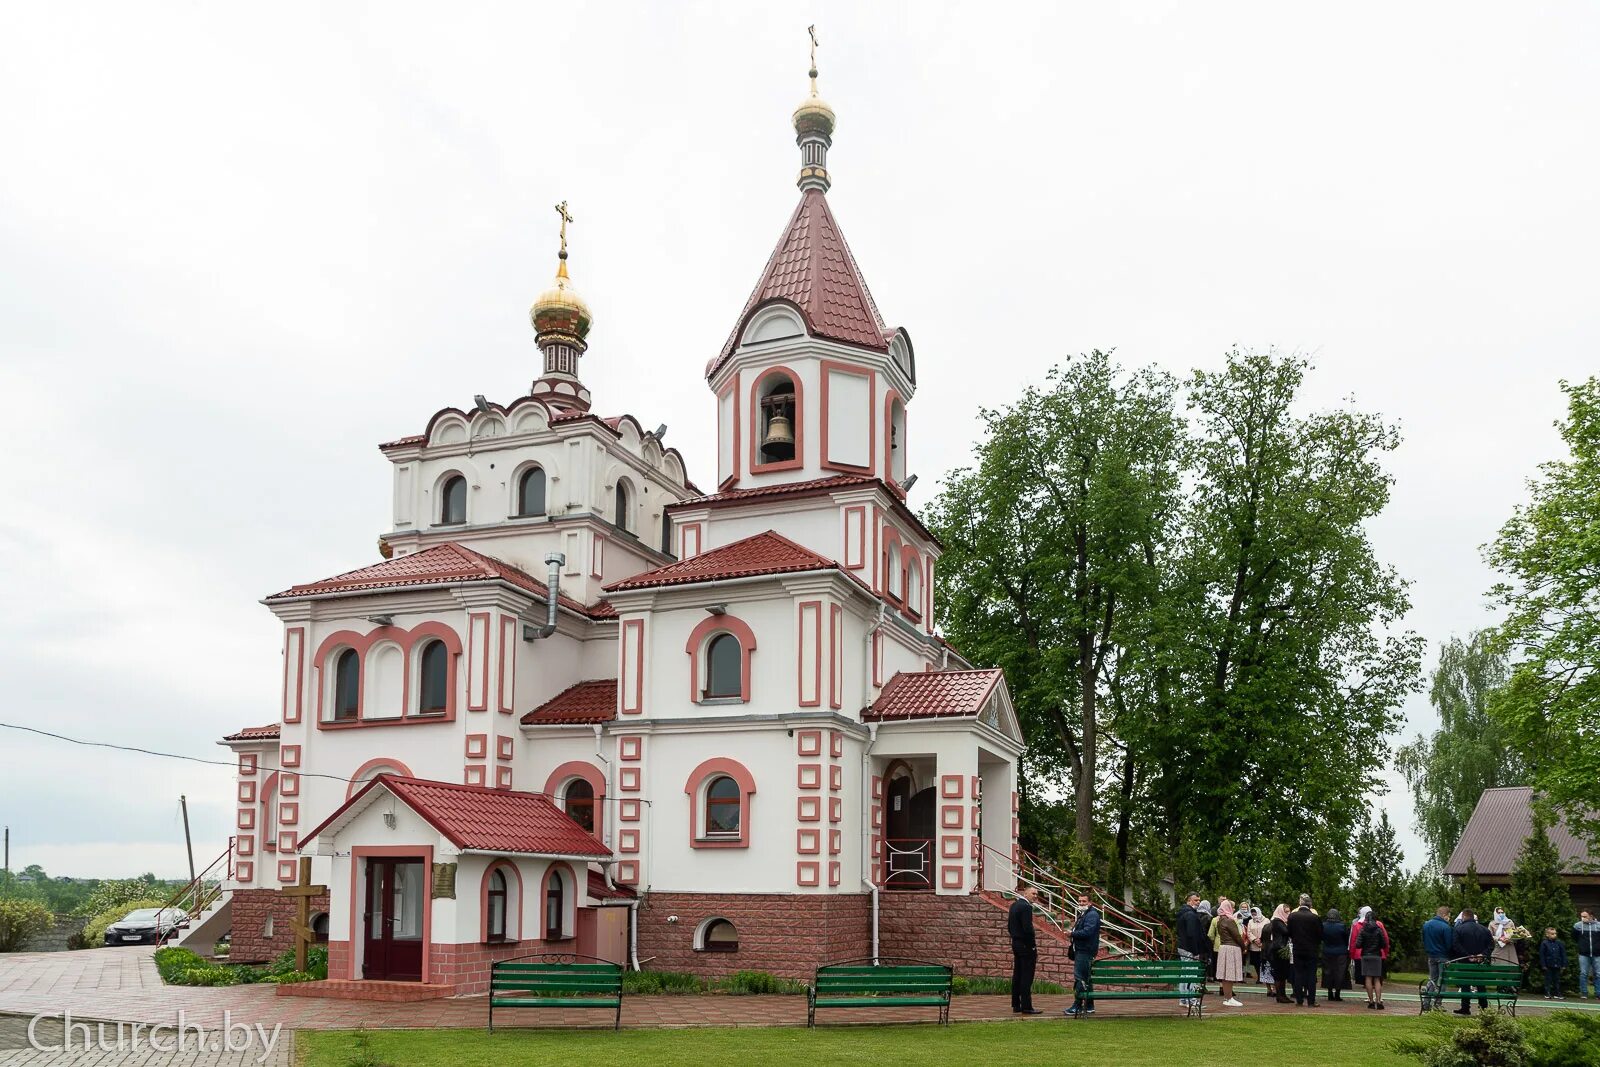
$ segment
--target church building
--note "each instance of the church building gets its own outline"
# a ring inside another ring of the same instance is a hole
[[[522,398],[442,408],[416,433],[379,446],[391,465],[392,521],[373,563],[271,594],[263,603],[282,621],[282,694],[279,721],[225,737],[238,759],[236,826],[225,901],[189,933],[199,939],[232,927],[234,959],[265,959],[286,949],[300,856],[330,892],[313,906],[330,950],[330,983],[412,982],[444,996],[485,990],[491,961],[546,951],[576,952],[650,969],[716,975],[746,969],[804,978],[820,963],[882,955],[943,958],[975,916],[999,930],[1017,859],[1017,762],[1024,748],[1001,671],[973,669],[935,633],[933,596],[940,546],[906,502],[917,362],[909,333],[886,325],[828,202],[834,113],[817,93],[814,60],[809,94],[792,115],[800,154],[799,199],[731,332],[703,365],[717,425],[715,484],[698,487],[651,418],[608,414],[582,381],[592,314],[569,276],[565,203],[555,280],[530,309],[543,369]]]

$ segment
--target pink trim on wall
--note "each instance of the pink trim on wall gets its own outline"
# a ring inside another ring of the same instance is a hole
[[[399,725],[411,725],[454,721],[456,713],[457,664],[462,652],[461,638],[452,628],[440,622],[424,622],[409,630],[393,626],[381,626],[366,634],[350,630],[337,631],[323,639],[313,657],[318,679],[316,702],[317,726],[319,730],[332,730]],[[364,703],[367,689],[366,668],[367,653],[374,645],[391,641],[402,650],[402,713],[399,717],[368,720],[364,718]],[[449,653],[445,712],[425,715],[411,713],[412,662],[415,649],[428,638],[438,638]],[[360,672],[356,718],[350,721],[338,722],[327,721],[324,711],[325,677],[332,653],[346,647],[356,650]]]
[[[255,828],[255,810],[252,808],[240,808],[237,813],[236,825],[239,830],[250,830]]]
[[[490,644],[490,624],[491,616],[489,612],[473,612],[468,614],[468,653],[467,708],[469,712],[487,711],[488,706],[488,679]]]
[[[842,732],[837,730],[831,730],[829,733],[829,741],[830,753],[833,758],[839,758],[843,756],[844,744],[844,738]]]
[[[933,599],[933,589],[935,578],[935,559],[929,554],[926,563],[926,574],[923,589],[923,622],[925,632],[931,634],[934,630],[934,622],[932,609]]]
[[[960,798],[964,796],[963,787],[963,776],[956,774],[941,775],[940,786],[940,796],[944,798]]]
[[[297,826],[300,806],[298,802],[283,801],[278,804],[278,821],[280,826]]]
[[[511,714],[514,708],[516,651],[519,641],[517,630],[518,621],[515,617],[502,614],[499,618],[499,655],[497,685],[497,699],[498,711],[503,714]]]
[[[872,683],[875,688],[883,686],[882,671],[882,632],[874,632],[872,636]]]
[[[941,805],[940,812],[940,827],[946,829],[961,829],[965,827],[965,814],[964,805]]]
[[[802,600],[797,607],[797,700],[800,707],[816,707],[822,704],[822,667],[823,653],[822,602],[818,600]],[[813,646],[812,661],[808,672],[805,641],[808,613],[812,616],[811,623]],[[807,679],[809,673],[811,680],[811,697],[807,698]]]
[[[633,799],[621,799],[618,804],[618,821],[631,822],[640,821],[640,801]]]
[[[797,753],[802,756],[820,756],[822,749],[822,730],[801,730],[796,732],[796,739]]]
[[[821,467],[828,469],[869,475],[872,471],[872,457],[875,447],[876,420],[875,415],[876,372],[870,368],[823,359],[820,363],[821,387]],[[832,460],[830,453],[829,430],[831,372],[841,372],[867,379],[868,440],[867,445],[868,463],[861,465]]]
[[[644,662],[645,626],[644,619],[625,619],[621,625],[621,638],[619,642],[619,651],[621,658],[621,671],[619,677],[619,690],[620,710],[622,714],[633,715],[642,713]],[[629,648],[630,640],[633,646],[632,664],[630,664]]]
[[[962,858],[966,851],[964,837],[957,835],[940,835],[940,850],[941,858],[954,859]]]
[[[803,887],[817,887],[820,883],[820,863],[813,861],[798,861],[796,865],[796,885]]]
[[[431,980],[433,858],[435,849],[430,845],[397,846],[354,846],[351,851],[350,912],[352,924],[352,937],[347,978],[354,980],[359,977],[357,964],[358,946],[364,945],[364,938],[355,923],[355,917],[364,914],[364,908],[359,904],[361,891],[365,888],[365,874],[361,862],[368,858],[416,858],[422,861],[424,881],[422,917],[423,915],[421,981],[425,985]]]
[[[843,611],[842,606],[835,604],[829,604],[829,648],[828,652],[829,700],[831,709],[840,709],[842,705],[842,682],[843,674],[842,655],[843,623],[842,619]]]
[[[828,832],[829,837],[828,842],[828,851],[830,855],[839,855],[842,851],[842,831],[838,829],[830,829]]]
[[[732,404],[730,416],[729,431],[733,436],[729,453],[731,468],[728,474],[719,483],[719,489],[725,489],[739,481],[741,466],[741,430],[740,393],[738,386],[740,376],[739,372],[735,372],[723,389],[716,394],[718,409],[724,396],[732,392]],[[718,415],[719,435],[721,431],[720,409]],[[721,442],[719,439],[719,460]]]
[[[277,880],[281,883],[294,883],[298,877],[296,861],[291,859],[279,859],[277,863]]]
[[[797,787],[802,790],[819,790],[822,784],[821,765],[813,763],[803,763],[797,765]]]
[[[751,698],[751,657],[757,646],[755,636],[750,626],[737,616],[726,614],[719,616],[709,616],[698,623],[687,639],[685,649],[690,661],[690,703],[698,703],[703,699],[701,686],[702,668],[701,664],[704,647],[713,635],[725,632],[734,636],[741,648],[741,701],[748,702]]]
[[[838,797],[830,797],[827,802],[828,806],[828,815],[830,823],[838,823],[842,821],[842,798]]]
[[[904,402],[897,390],[890,388],[884,393],[884,437],[882,445],[882,460],[883,464],[882,479],[895,494],[903,498],[905,494],[893,480],[893,409],[895,401],[899,400],[904,407]],[[906,449],[908,442],[902,440],[901,445],[902,449]],[[908,437],[908,419],[906,425]]]
[[[506,766],[499,766],[495,768],[495,788],[505,790],[510,790],[513,785],[513,768]]]
[[[686,523],[679,528],[679,559],[687,559],[702,553],[703,535],[703,523]]]
[[[690,848],[745,848],[749,846],[753,816],[753,796],[756,791],[755,779],[743,764],[727,757],[714,757],[701,762],[688,776],[684,789],[689,798],[690,813],[689,828]],[[741,818],[738,838],[709,839],[698,836],[700,791],[708,779],[724,773],[734,780],[741,793]]]
[[[957,865],[942,865],[940,869],[941,877],[941,888],[948,889],[961,889],[964,883],[965,867]]]
[[[246,753],[239,756],[238,766],[240,775],[251,776],[257,774],[258,760],[256,753]]]
[[[299,774],[284,771],[279,773],[278,790],[280,796],[297,796],[299,792]]]
[[[470,759],[487,759],[488,734],[483,733],[470,733],[465,736],[465,758]]]
[[[812,855],[819,854],[821,850],[821,841],[820,830],[813,828],[799,828],[796,832],[796,852],[803,855]]]
[[[254,881],[254,862],[246,860],[241,860],[235,864],[235,879],[238,883],[247,884]]]
[[[237,835],[235,839],[235,855],[242,857],[255,855],[255,850],[254,846],[255,842],[254,835]]]
[[[975,800],[981,798],[981,778],[977,775],[970,776],[970,796]]]
[[[237,800],[241,804],[251,804],[255,803],[256,797],[256,783],[253,781],[245,781],[238,784]]]
[[[841,864],[837,861],[830,861],[828,864],[828,882],[829,886],[839,886],[841,879]]]
[[[353,772],[347,781],[346,800],[367,783],[362,780],[362,776],[374,771],[389,770],[401,777],[416,777],[405,763],[390,757],[377,757],[366,761]],[[284,795],[293,795],[286,791]]]
[[[901,550],[899,564],[901,571],[901,601],[907,615],[915,621],[921,621],[922,606],[925,590],[923,579],[923,569],[920,555],[913,545],[905,545]],[[912,573],[916,575],[919,588],[914,599],[909,594],[908,581]]]
[[[804,429],[805,425],[804,386],[799,374],[785,365],[775,365],[764,369],[756,375],[750,390],[749,416],[751,420],[750,455],[749,472],[754,474],[796,469],[804,467]],[[787,376],[794,386],[793,430],[795,439],[795,457],[789,460],[766,462],[760,461],[760,422],[761,416],[760,391],[765,380],[779,374]]]
[[[637,735],[625,735],[618,738],[619,752],[619,759],[623,761],[639,761],[642,757],[642,738]]]
[[[464,768],[464,784],[475,786],[487,786],[486,769],[483,765],[469,765]]]
[[[593,790],[597,814],[602,810],[600,806],[607,792],[606,780],[602,772],[592,764],[584,761],[568,761],[555,768],[547,778],[543,791],[544,795],[553,800],[558,799],[560,788],[573,779],[581,779],[588,783]]]
[[[521,873],[514,860],[507,858],[500,858],[491,861],[482,874],[480,892],[480,908],[479,943],[490,944],[515,943],[526,938],[523,928],[523,894]],[[488,929],[489,915],[488,899],[492,873],[497,870],[508,870],[506,897],[506,938],[491,943]]]
[[[280,747],[279,765],[283,768],[291,769],[300,767],[301,761],[302,746],[285,744]]]
[[[843,508],[842,519],[844,527],[843,548],[843,565],[848,570],[858,570],[866,567],[866,515],[867,509],[865,505],[850,505]]]
[[[640,790],[641,771],[636,767],[624,767],[619,770],[619,790],[629,792],[636,792]]]
[[[842,767],[836,765],[829,768],[829,789],[832,791],[840,791],[842,788]]]
[[[502,761],[509,761],[513,759],[514,751],[514,738],[506,735],[496,735],[496,759]]]
[[[821,821],[821,798],[812,796],[802,796],[797,798],[797,820],[803,822],[816,822]]]
[[[277,837],[278,852],[287,854],[296,852],[298,847],[298,832],[293,830],[279,830]],[[280,870],[283,862],[293,862],[280,860]]]
[[[301,722],[303,714],[306,627],[301,626],[286,628],[284,649],[282,722],[291,724]],[[292,672],[293,690],[290,689]]]
[[[616,881],[620,884],[636,885],[639,880],[639,865],[637,861],[627,860],[618,862],[617,867]]]
[[[636,829],[621,829],[618,834],[618,849],[619,853],[634,854],[640,852],[640,831]]]

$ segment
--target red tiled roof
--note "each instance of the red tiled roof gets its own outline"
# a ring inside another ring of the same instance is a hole
[[[770,299],[785,299],[798,305],[813,335],[887,352],[887,329],[822,191],[809,189],[804,194],[719,356],[707,364],[706,377],[712,377],[737,346],[739,333],[752,309]]]
[[[609,858],[612,852],[542,795],[538,794],[379,774],[304,839],[311,840],[355,811],[373,789],[385,787],[459,849],[508,853]]]
[[[415,434],[382,443],[378,446],[380,450],[386,450],[409,446],[422,444],[426,442],[427,438],[426,434]]]
[[[825,495],[839,490],[877,486],[884,489],[894,512],[921,534],[936,545],[943,545],[905,503],[901,494],[892,491],[882,479],[868,475],[841,474],[823,478],[797,482],[772,484],[732,490],[689,498],[665,505],[668,512],[701,507],[713,508],[734,506],[745,501],[782,497],[800,497]]]
[[[1509,876],[1532,829],[1532,788],[1520,786],[1485,789],[1463,829],[1462,835],[1443,869],[1447,875],[1464,876],[1470,861],[1478,875]],[[1592,856],[1586,845],[1560,820],[1547,828],[1547,835],[1561,857],[1565,870],[1572,871],[1589,860],[1600,860],[1600,856]]]
[[[522,724],[590,724],[607,722],[615,718],[617,701],[617,679],[603,679],[580,682],[566,689],[539,707],[522,717]]]
[[[587,881],[588,896],[598,899],[634,899],[637,895],[632,888],[624,885],[607,886],[603,875],[599,871],[589,870]]]
[[[483,581],[504,581],[544,599],[549,595],[546,584],[514,566],[454,542],[449,542],[414,553],[400,556],[315,582],[297,585],[267,598],[273,600],[307,597],[343,592],[372,591],[423,585],[463,583]],[[570,611],[594,618],[615,618],[615,611],[605,602],[588,607],[562,594],[558,602]]]
[[[610,591],[683,584],[752,576],[833,569],[840,568],[837,564],[770,530],[687,559],[678,561],[656,570],[640,574],[605,587]]]
[[[892,677],[875,702],[862,713],[866,721],[879,721],[974,716],[979,712],[1003,676],[999,669],[931,672],[900,672]]]
[[[262,726],[248,727],[224,737],[222,741],[233,742],[267,740],[275,740],[280,737],[281,729],[279,724],[274,723]]]

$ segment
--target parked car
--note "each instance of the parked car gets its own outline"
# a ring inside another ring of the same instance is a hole
[[[180,909],[160,909],[149,908],[133,910],[105,930],[105,945],[144,944],[159,944],[176,937],[178,931],[189,926],[189,916]]]

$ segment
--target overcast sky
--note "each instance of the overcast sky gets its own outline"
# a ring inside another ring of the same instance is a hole
[[[1414,582],[1411,625],[1436,644],[1488,622],[1480,554],[1539,461],[1557,455],[1558,381],[1599,367],[1600,8],[1593,4],[967,4],[104,4],[0,4],[0,371],[10,480],[0,493],[0,718],[79,736],[226,759],[215,739],[278,712],[280,629],[261,596],[374,560],[391,480],[376,443],[420,430],[438,407],[522,396],[539,367],[526,307],[552,276],[556,201],[572,204],[572,276],[597,318],[582,371],[600,412],[665,423],[703,486],[713,480],[714,408],[700,372],[729,330],[797,198],[790,112],[805,91],[806,24],[819,23],[823,93],[838,112],[830,200],[887,320],[915,338],[921,387],[909,410],[916,504],[971,453],[978,406],[1004,404],[1063,355],[1097,346],[1183,374],[1236,344],[1312,354],[1311,403],[1357,402],[1402,424],[1393,504],[1372,529],[1380,557]],[[228,770],[78,748],[0,730],[0,819],[12,828],[12,862],[80,876],[183,872],[177,795],[188,793],[201,862],[224,847],[233,810]],[[1420,863],[1406,796],[1385,799]],[[1409,733],[1432,724],[1421,696],[1408,707]]]

